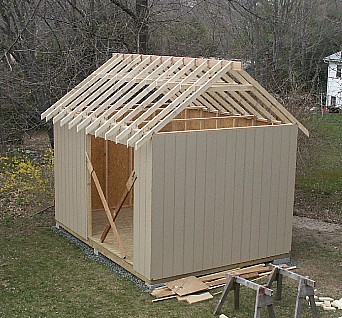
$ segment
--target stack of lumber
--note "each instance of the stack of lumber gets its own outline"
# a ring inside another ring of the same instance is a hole
[[[151,301],[155,302],[170,299],[176,299],[180,301],[186,301],[190,304],[214,298],[213,295],[208,291],[216,288],[224,286],[226,282],[226,274],[229,273],[236,276],[239,276],[246,279],[255,280],[270,274],[272,270],[271,266],[261,264],[242,268],[238,268],[227,271],[225,271],[199,277],[191,276],[165,283],[165,286],[154,289],[151,295],[156,298]]]
[[[340,299],[336,299],[329,297],[321,296],[319,297],[315,295],[315,303],[317,307],[322,307],[324,310],[329,311],[336,311],[337,309],[342,310],[342,298]]]

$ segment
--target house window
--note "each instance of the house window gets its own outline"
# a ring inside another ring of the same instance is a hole
[[[331,96],[331,106],[336,106],[336,96]]]
[[[339,78],[341,78],[342,69],[342,65],[337,65],[336,77]]]

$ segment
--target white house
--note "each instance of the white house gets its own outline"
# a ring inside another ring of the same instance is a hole
[[[342,106],[342,51],[340,51],[324,58],[324,62],[328,63],[328,71],[327,86],[326,105],[327,107],[336,106]]]

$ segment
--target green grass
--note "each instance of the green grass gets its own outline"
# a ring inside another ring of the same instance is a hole
[[[213,300],[197,304],[191,305],[174,300],[152,303],[152,297],[142,291],[133,283],[122,278],[106,267],[90,259],[75,245],[50,229],[53,223],[52,212],[29,218],[0,221],[0,317],[136,317],[213,317],[212,313],[220,296],[215,296]],[[227,316],[239,318],[253,317],[255,293],[242,287],[241,292],[241,307],[239,311],[234,311],[232,304],[232,295],[230,295],[224,306],[223,311]],[[292,283],[285,280],[284,297],[281,302],[277,302],[275,307],[277,318],[287,318],[293,315],[297,287]],[[317,256],[315,266],[319,266],[321,260],[334,258],[326,251],[318,246],[313,246]],[[298,244],[295,249],[299,256],[309,249],[307,243]],[[311,317],[308,310],[308,306],[304,305],[303,318]],[[337,317],[336,313],[322,313],[322,317]]]
[[[341,221],[342,211],[342,114],[327,114],[322,117],[321,115],[315,115],[306,120],[304,123],[309,130],[311,134],[309,138],[301,138],[299,143],[297,176],[296,177],[296,189],[300,191],[300,195],[304,200],[304,204],[317,204],[317,210],[320,209],[330,212],[333,218]]]

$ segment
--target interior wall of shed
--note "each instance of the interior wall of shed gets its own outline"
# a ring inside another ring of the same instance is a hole
[[[91,135],[91,160],[105,196],[108,204],[111,209],[115,207],[119,201],[125,188],[126,183],[133,168],[133,153],[132,149],[125,146],[111,141],[107,141],[102,138],[96,138]],[[92,179],[91,188],[91,207],[92,211],[103,210],[103,206],[99,194]],[[133,206],[133,195],[130,193],[124,203],[124,206]]]
[[[202,130],[214,129],[231,128],[239,127],[260,126],[273,125],[265,119],[258,119],[251,115],[242,116],[238,115],[230,115],[226,113],[221,113],[213,111],[208,110],[204,108],[192,109],[185,109],[179,114],[163,128],[159,132],[174,132],[179,131]]]

